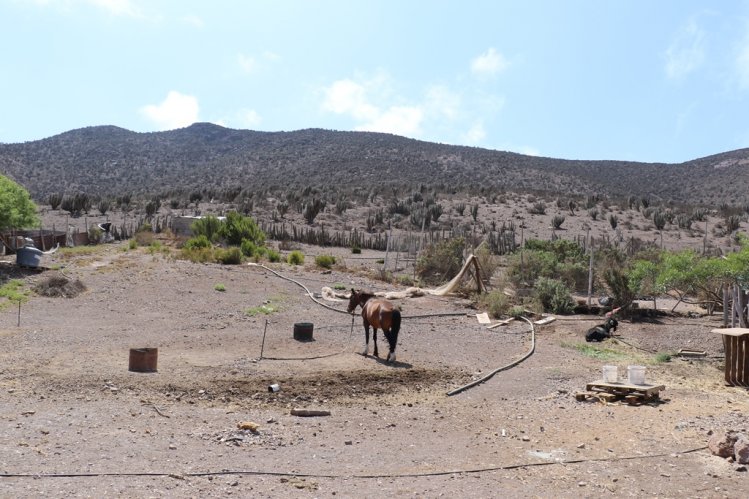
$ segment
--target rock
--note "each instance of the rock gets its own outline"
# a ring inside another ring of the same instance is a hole
[[[741,465],[745,464],[749,464],[749,437],[744,434],[740,434],[735,442],[734,447],[734,455],[736,463]]]
[[[708,448],[712,454],[721,457],[726,458],[734,454],[734,445],[739,437],[734,432],[725,432],[723,433],[716,433],[711,436],[708,442]]]

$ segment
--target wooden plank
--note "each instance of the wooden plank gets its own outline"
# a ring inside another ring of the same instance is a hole
[[[516,319],[512,318],[513,317],[506,319],[489,326],[487,326],[487,329],[493,329],[497,327],[507,325]]]
[[[598,391],[618,392],[623,394],[628,393],[639,393],[645,395],[651,395],[665,389],[665,385],[636,385],[625,383],[609,383],[602,380],[586,384],[586,390],[591,391],[599,390]]]
[[[730,336],[740,336],[749,335],[749,328],[731,327],[733,328],[720,328],[712,329],[710,333],[720,334]]]
[[[548,324],[555,321],[557,317],[551,316],[547,317],[534,321],[534,324],[539,325],[543,325]]]
[[[476,314],[476,317],[480,325],[481,324],[489,324],[491,323],[491,319],[489,318],[488,313],[485,312],[483,313]]]

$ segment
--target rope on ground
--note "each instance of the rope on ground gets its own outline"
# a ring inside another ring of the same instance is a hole
[[[154,472],[68,473],[0,473],[0,478],[31,478],[35,479],[48,478],[76,478],[99,477],[173,477],[178,478],[235,475],[293,477],[306,478],[349,479],[365,479],[410,478],[468,474],[476,474],[495,471],[519,469],[544,466],[578,464],[594,462],[611,462],[633,460],[648,459],[678,455],[685,455],[707,449],[707,445],[682,451],[652,454],[616,457],[599,458],[523,463],[517,464],[443,471],[387,474],[364,474],[352,475],[305,473],[274,471],[248,470],[226,470],[211,472],[190,472],[182,473]]]
[[[293,283],[299,286],[305,290],[309,298],[319,305],[325,308],[333,311],[339,313],[349,314],[349,312],[332,307],[318,300],[314,295],[305,285],[298,281],[285,276],[268,267],[264,265],[252,262],[247,265],[262,268],[272,273],[278,277]]]
[[[457,394],[483,383],[498,373],[511,368],[519,364],[531,356],[535,350],[535,326],[530,320],[525,317],[520,317],[530,325],[531,339],[531,346],[528,352],[521,358],[511,363],[494,370],[485,376],[479,379],[455,389],[447,392],[448,397]]]
[[[248,265],[262,268],[272,273],[278,277],[293,283],[304,289],[310,299],[319,305],[325,308],[333,311],[339,313],[349,314],[349,312],[331,306],[317,299],[314,295],[305,285],[298,281],[285,276],[266,266],[258,263],[251,262]],[[428,314],[409,316],[404,315],[402,318],[406,319],[427,318],[432,317],[455,316],[467,315],[463,312],[446,312],[448,313]]]

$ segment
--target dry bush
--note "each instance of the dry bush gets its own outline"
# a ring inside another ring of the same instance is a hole
[[[72,298],[79,295],[87,289],[85,285],[78,279],[73,281],[62,275],[56,275],[44,279],[35,285],[34,290],[37,294],[48,297],[59,297]]]

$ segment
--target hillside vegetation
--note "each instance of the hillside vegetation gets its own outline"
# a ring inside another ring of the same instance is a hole
[[[312,129],[289,132],[263,132],[230,129],[208,123],[199,123],[185,128],[166,132],[138,133],[112,126],[97,126],[70,131],[46,139],[18,144],[0,144],[0,172],[25,186],[35,199],[44,199],[51,194],[83,192],[101,196],[136,195],[202,189],[234,189],[237,193],[261,190],[293,189],[307,186],[345,191],[355,189],[386,191],[391,186],[412,187],[425,184],[444,192],[487,193],[507,190],[564,193],[570,195],[646,196],[660,201],[710,205],[729,204],[739,206],[748,203],[749,180],[745,167],[749,161],[749,149],[728,152],[679,164],[663,164],[616,161],[584,161],[544,158],[486,149],[430,143],[387,134],[367,132],[346,132]]]

